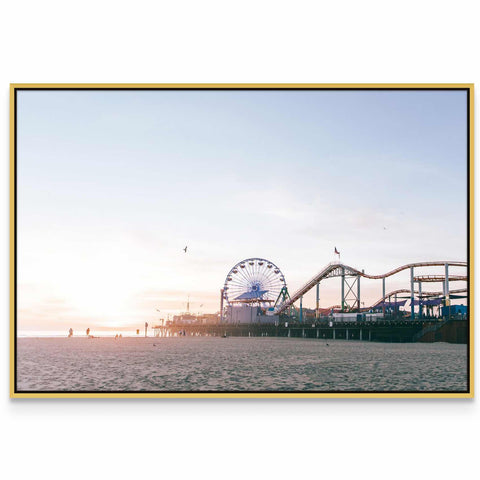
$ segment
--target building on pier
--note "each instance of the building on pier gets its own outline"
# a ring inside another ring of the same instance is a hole
[[[224,316],[223,323],[232,324],[277,324],[279,320],[279,315],[266,315],[265,310],[258,306],[247,304],[243,304],[239,305],[227,306],[226,313]]]

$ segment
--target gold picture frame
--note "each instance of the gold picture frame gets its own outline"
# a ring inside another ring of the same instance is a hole
[[[469,83],[461,84],[415,84],[281,84],[101,84],[40,84],[19,83],[10,85],[10,396],[17,399],[24,398],[237,398],[398,398],[474,398],[474,300],[473,296],[474,288],[474,85]],[[265,393],[243,392],[218,393],[206,392],[165,393],[159,392],[94,392],[68,392],[56,393],[49,392],[23,393],[16,388],[16,299],[16,225],[16,164],[17,160],[16,129],[17,120],[16,101],[16,93],[21,90],[34,90],[37,89],[60,90],[93,89],[99,90],[146,89],[240,89],[244,90],[259,89],[283,89],[388,90],[424,90],[428,89],[439,90],[463,89],[468,93],[468,203],[469,210],[468,221],[468,264],[469,268],[468,297],[469,318],[468,323],[468,391],[459,393],[438,393],[420,392],[416,393],[388,392],[369,393],[355,392],[338,393],[316,392],[283,393],[279,391]]]

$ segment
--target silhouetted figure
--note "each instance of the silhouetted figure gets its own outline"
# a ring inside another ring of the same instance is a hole
[[[184,249],[183,249],[186,254],[187,251],[188,245],[187,247],[186,245]]]
[[[87,328],[86,331],[86,335],[89,336],[90,330],[90,328]]]
[[[68,336],[69,338],[73,336],[73,330],[71,327],[69,330],[69,335]]]

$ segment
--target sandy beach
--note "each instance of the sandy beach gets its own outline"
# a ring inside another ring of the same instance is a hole
[[[370,342],[336,341],[328,343],[320,340],[274,338],[231,338],[205,337],[163,338],[124,338],[117,340],[110,338],[18,338],[17,385],[19,391],[153,391],[157,392],[178,391],[465,391],[467,384],[467,346],[441,343],[431,344],[387,344]]]

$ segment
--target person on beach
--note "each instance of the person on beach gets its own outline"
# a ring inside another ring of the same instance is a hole
[[[68,336],[69,338],[73,336],[73,330],[71,327],[69,330],[69,335]]]
[[[90,330],[90,328],[87,328],[86,331],[86,335],[89,336]]]

